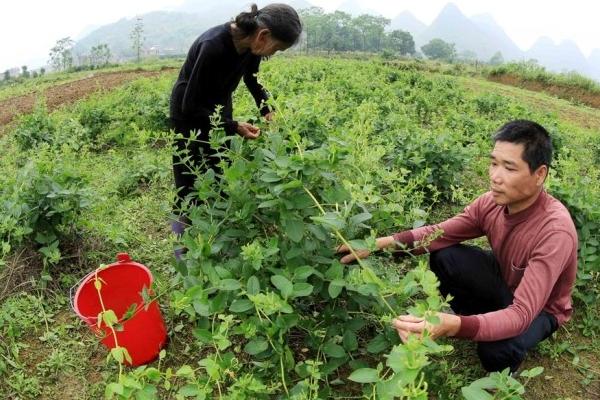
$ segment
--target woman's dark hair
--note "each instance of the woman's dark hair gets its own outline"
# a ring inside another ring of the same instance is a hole
[[[296,10],[287,4],[275,3],[265,6],[259,10],[255,4],[252,4],[250,12],[242,12],[233,20],[243,36],[250,36],[258,29],[265,28],[269,30],[274,38],[290,46],[297,42],[302,31],[302,25]]]
[[[546,129],[540,125],[534,122],[526,120],[516,120],[508,122],[504,125],[495,133],[493,138],[495,142],[499,141],[517,144],[523,144],[524,148],[522,156],[523,160],[528,164],[529,168],[532,173],[542,165],[545,165],[550,168],[553,152],[553,148],[550,136]]]

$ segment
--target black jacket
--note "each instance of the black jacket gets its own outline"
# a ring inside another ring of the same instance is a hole
[[[254,55],[248,50],[239,55],[234,45],[229,22],[210,29],[197,38],[191,47],[172,91],[170,105],[170,115],[172,119],[187,122],[200,127],[210,127],[210,117],[215,111],[218,105],[222,105],[221,120],[225,129],[228,134],[234,134],[237,128],[237,122],[232,119],[232,96],[242,77],[260,109],[262,115],[266,115],[270,111],[265,102],[268,98],[268,94],[258,82],[256,77],[262,57]]]

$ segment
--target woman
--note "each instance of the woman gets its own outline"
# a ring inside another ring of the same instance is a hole
[[[302,28],[298,15],[292,7],[284,4],[270,4],[259,10],[253,4],[250,12],[242,12],[231,22],[211,28],[200,36],[191,47],[172,92],[170,107],[170,116],[175,131],[184,137],[177,140],[177,153],[189,152],[190,162],[183,163],[181,154],[174,155],[173,164],[177,197],[176,207],[179,211],[185,198],[192,191],[195,178],[194,170],[204,171],[211,167],[218,173],[217,165],[219,160],[207,142],[211,128],[210,117],[221,105],[221,124],[228,135],[238,134],[247,139],[256,139],[260,134],[260,130],[251,124],[232,120],[232,95],[242,77],[266,120],[271,120],[273,115],[265,102],[269,95],[258,82],[256,77],[262,57],[268,57],[293,45],[299,38]],[[183,230],[183,224],[177,221],[173,226],[173,232],[180,234]]]

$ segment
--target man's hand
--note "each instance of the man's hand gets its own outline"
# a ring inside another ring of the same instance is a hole
[[[260,129],[257,127],[249,123],[245,122],[239,122],[238,125],[237,129],[237,133],[244,138],[249,139],[255,139],[259,137],[260,133]]]
[[[393,322],[393,326],[397,331],[402,341],[406,343],[410,334],[415,334],[422,335],[424,331],[428,331],[432,339],[445,336],[451,337],[456,335],[460,329],[461,323],[460,317],[452,314],[442,313],[438,313],[437,315],[440,320],[440,324],[434,325],[429,323],[422,318],[415,317],[411,315],[405,315],[397,317]]]
[[[268,113],[263,117],[267,120],[266,121],[272,122],[271,121],[273,120],[274,116],[275,113],[272,111]]]
[[[347,245],[342,245],[337,248],[336,252],[341,254],[348,253],[340,259],[340,263],[346,264],[350,263],[356,260],[356,257],[351,252]],[[381,237],[376,239],[376,245],[378,250],[388,247],[393,246],[395,242],[393,236],[388,236],[386,237]],[[359,259],[367,258],[370,254],[370,251],[365,249],[360,250],[354,250]]]

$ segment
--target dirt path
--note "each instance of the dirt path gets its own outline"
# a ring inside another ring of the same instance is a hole
[[[175,69],[164,67],[156,71],[150,71],[138,70],[117,72],[101,73],[95,73],[90,76],[77,80],[57,85],[46,89],[41,94],[45,99],[49,110],[53,110],[62,105],[74,102],[100,90],[109,89],[119,86],[125,83],[141,77],[151,77],[159,75],[166,71],[172,71]],[[0,101],[0,126],[6,125],[19,115],[32,111],[40,95],[40,93],[32,93],[7,99]]]
[[[566,86],[547,84],[535,81],[528,81],[512,75],[500,75],[487,77],[490,81],[538,92],[543,92],[570,101],[578,101],[591,107],[600,109],[600,94],[590,92],[584,89],[572,86]]]

